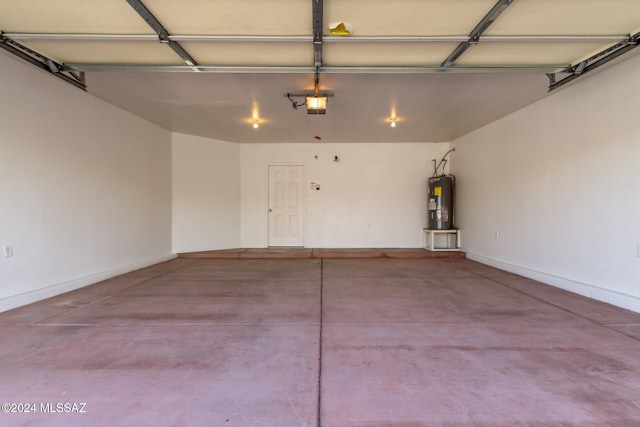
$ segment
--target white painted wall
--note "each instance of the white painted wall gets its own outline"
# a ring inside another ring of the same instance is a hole
[[[173,134],[173,228],[173,249],[174,253],[235,248],[240,247],[240,144],[218,141],[206,138],[181,134]]]
[[[268,164],[303,164],[306,168],[306,247],[323,248],[421,247],[421,230],[426,224],[426,181],[433,171],[432,158],[440,159],[449,148],[448,143],[361,143],[347,144],[314,142],[293,144],[241,144],[242,247],[267,247],[267,201],[268,195],[267,168]],[[320,183],[320,191],[310,191],[310,182]],[[341,161],[334,162],[336,154]]]
[[[463,232],[463,248],[471,258],[591,297],[640,311],[640,163],[640,126],[637,110],[640,88],[637,81],[640,57],[636,56],[612,68],[582,79],[539,102],[453,142],[452,171],[457,177],[458,203],[457,221]]]
[[[9,101],[0,103],[0,245],[13,245],[14,257],[3,257],[0,250],[0,311],[64,292],[171,257],[171,136],[169,132],[119,109],[33,67],[2,54],[0,60],[0,99]]]

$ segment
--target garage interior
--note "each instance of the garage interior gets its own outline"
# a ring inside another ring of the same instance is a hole
[[[0,337],[2,422],[14,425],[475,425],[633,425],[640,422],[638,349],[640,301],[640,144],[636,113],[640,4],[635,1],[440,0],[389,2],[318,0],[238,1],[154,0],[31,2],[0,0],[0,166],[4,179],[0,189]],[[456,176],[455,224],[462,238],[461,251],[425,251],[428,179],[439,175]],[[297,209],[291,235],[279,240],[274,218],[276,177],[280,170],[295,175]],[[84,404],[85,412],[52,413],[57,404]],[[323,96],[328,101],[321,111],[311,108]]]

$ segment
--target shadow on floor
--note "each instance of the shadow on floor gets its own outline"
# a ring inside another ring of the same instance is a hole
[[[177,255],[182,258],[203,259],[228,259],[232,258],[249,259],[292,258],[465,258],[465,253],[460,251],[431,251],[419,248],[386,248],[344,249],[340,248],[332,249],[290,248],[271,247],[273,248],[255,249],[235,249],[182,253]]]

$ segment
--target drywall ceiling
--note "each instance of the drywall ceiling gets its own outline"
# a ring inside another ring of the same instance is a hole
[[[238,142],[303,142],[320,140],[335,142],[431,142],[452,140],[546,96],[551,81],[590,72],[593,65],[609,53],[634,47],[640,27],[640,1],[632,0],[407,0],[392,2],[384,0],[143,0],[0,0],[1,46],[10,51],[20,49],[45,64],[47,58],[68,75],[83,77],[87,92],[173,131]],[[319,74],[319,91],[331,93],[326,116],[307,115],[304,106],[296,110],[284,94],[312,92],[316,70]],[[351,35],[332,35],[328,27],[339,22],[348,23]],[[395,128],[389,127],[392,116],[398,120]],[[257,119],[258,129],[251,127]]]

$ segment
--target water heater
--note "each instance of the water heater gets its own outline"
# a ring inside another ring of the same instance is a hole
[[[454,180],[452,176],[444,176],[434,177],[428,179],[428,209],[427,228],[437,230],[447,230],[454,228],[453,219],[453,202]]]

